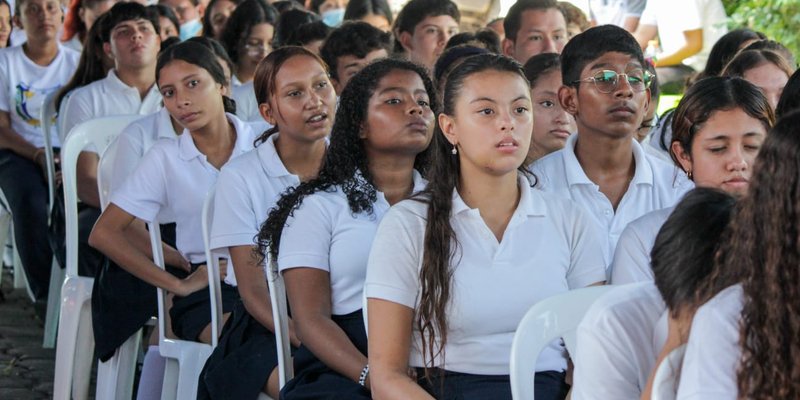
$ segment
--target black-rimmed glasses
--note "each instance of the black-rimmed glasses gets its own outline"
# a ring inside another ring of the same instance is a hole
[[[620,77],[624,77],[631,87],[633,91],[640,92],[644,91],[649,88],[652,81],[652,75],[647,71],[639,69],[621,74],[611,70],[603,70],[596,72],[592,77],[576,80],[571,83],[576,84],[583,82],[593,82],[598,91],[602,93],[611,93],[617,89]]]

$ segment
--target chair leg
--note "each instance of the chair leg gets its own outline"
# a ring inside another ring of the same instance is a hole
[[[95,399],[101,399],[127,400],[132,398],[133,392],[133,385],[137,358],[142,337],[141,330],[128,338],[124,344],[117,349],[113,357],[107,361],[98,363],[97,383]]]
[[[58,336],[56,353],[53,395],[53,400],[70,400],[74,364],[80,320],[80,304],[75,304],[75,302],[65,301],[61,305],[64,309],[60,312]],[[70,300],[78,298],[76,292],[80,290],[80,285],[75,284],[71,278],[64,281],[64,295],[69,296]]]
[[[91,314],[91,303],[87,298],[81,307],[79,321],[78,334],[76,340],[76,348],[72,381],[73,393],[73,399],[87,399],[88,395],[91,373],[92,362],[94,358],[94,341]]]
[[[178,393],[179,364],[177,360],[172,358],[167,358],[164,375],[161,400],[176,400]]]
[[[65,270],[61,268],[55,258],[53,258],[51,268],[51,275],[49,288],[44,331],[43,344],[43,348],[54,348],[58,327],[61,297],[61,290],[64,282],[65,274]]]

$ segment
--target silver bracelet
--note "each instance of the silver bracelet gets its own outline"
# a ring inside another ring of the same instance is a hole
[[[367,377],[368,377],[369,371],[369,364],[366,364],[362,370],[358,381],[359,385],[364,386],[365,386]]]

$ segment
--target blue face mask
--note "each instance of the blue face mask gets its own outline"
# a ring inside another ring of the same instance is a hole
[[[202,29],[202,24],[200,19],[196,19],[187,22],[181,25],[179,29],[179,37],[182,42],[192,37],[198,36],[198,35]]]
[[[343,21],[345,10],[344,8],[339,8],[326,11],[321,14],[322,21],[328,26],[334,28],[339,26]]]

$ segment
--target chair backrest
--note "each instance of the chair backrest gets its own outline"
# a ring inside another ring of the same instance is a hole
[[[152,256],[154,264],[160,268],[165,270],[165,265],[162,244],[159,222],[154,221],[147,224],[150,236]],[[163,342],[166,338],[166,319],[167,311],[165,302],[166,298],[165,292],[161,287],[156,287],[157,291],[157,298],[158,318],[157,322],[159,331],[159,343]]]
[[[269,260],[266,273],[270,295],[275,331],[278,358],[279,378],[279,384],[281,388],[293,377],[293,365],[290,346],[291,346],[288,325],[288,312],[286,291],[282,276],[278,271],[277,263],[268,253],[266,256]]]
[[[55,100],[59,91],[54,91],[47,95],[44,100],[40,115],[40,121],[45,145],[44,145],[46,160],[46,175],[48,187],[48,226],[54,202],[55,180],[55,168],[54,155],[51,132],[57,111],[55,108]]]
[[[66,276],[78,276],[77,264],[78,260],[78,231],[77,208],[78,201],[77,192],[77,162],[79,154],[90,145],[101,155],[110,143],[134,117],[126,116],[113,116],[94,119],[78,124],[71,130],[64,143],[61,157],[62,161],[62,173],[64,196],[66,231]]]
[[[203,206],[201,219],[202,233],[206,258],[207,267],[209,278],[209,290],[211,314],[211,333],[212,347],[216,347],[218,342],[219,333],[221,329],[222,302],[221,297],[219,262],[219,258],[212,253],[210,246],[210,239],[211,227],[213,223],[213,218],[215,194],[216,187],[214,185],[207,193]]]
[[[651,398],[653,400],[674,400],[677,395],[678,383],[680,378],[683,360],[687,346],[684,344],[671,351],[658,367],[655,374],[654,379]]]
[[[514,336],[511,349],[510,372],[511,387],[513,398],[530,400],[534,398],[534,378],[537,359],[539,354],[548,344],[570,332],[574,332],[591,304],[602,295],[613,288],[610,286],[597,286],[573,290],[550,297],[540,301],[530,308],[521,321]],[[566,342],[567,349],[574,349],[574,343]]]
[[[100,209],[105,210],[111,197],[111,181],[114,165],[114,161],[117,156],[117,147],[119,143],[119,134],[132,122],[143,117],[140,115],[119,115],[111,118],[115,118],[113,123],[108,126],[118,131],[111,142],[104,151],[99,152],[100,156],[100,161],[97,165],[97,189],[100,194]]]

